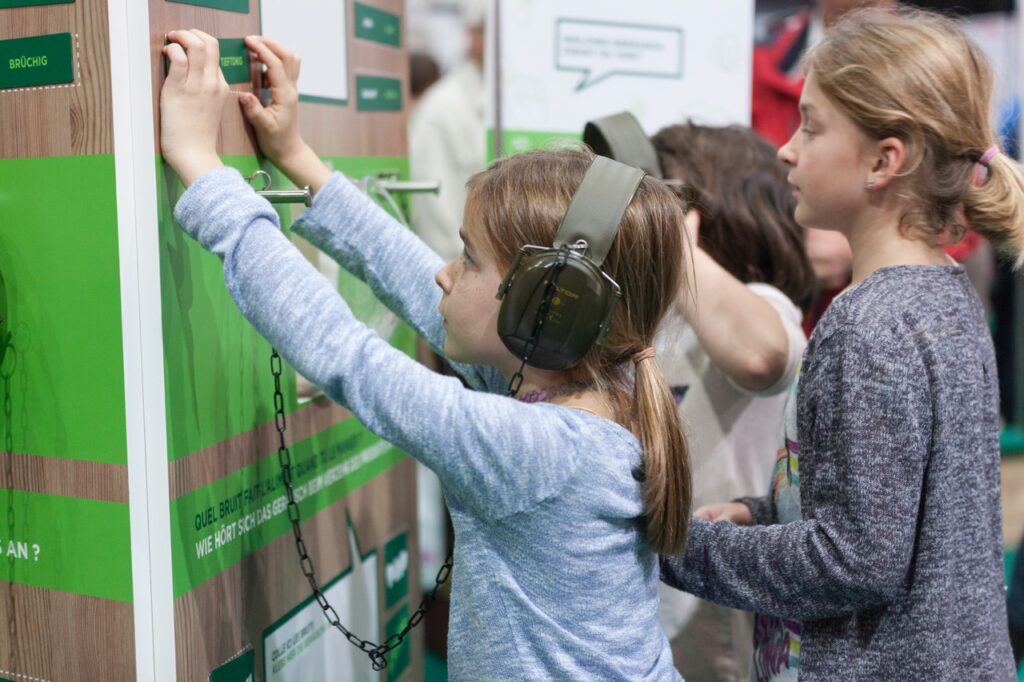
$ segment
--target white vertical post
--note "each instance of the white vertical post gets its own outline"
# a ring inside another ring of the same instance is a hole
[[[125,387],[136,670],[138,680],[172,681],[176,679],[168,469],[160,291],[156,164],[153,140],[148,3],[137,0],[110,0],[108,5],[116,183]]]

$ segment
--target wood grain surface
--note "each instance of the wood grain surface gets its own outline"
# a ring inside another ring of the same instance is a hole
[[[175,601],[178,679],[205,680],[210,671],[248,646],[256,651],[258,680],[263,656],[263,631],[310,596],[309,587],[300,570],[292,534],[288,533]],[[347,531],[345,515],[350,514],[359,541],[366,549],[376,547],[380,558],[384,541],[402,532],[409,533],[409,594],[410,614],[420,600],[419,582],[413,578],[419,571],[416,535],[415,462],[406,460],[318,514],[311,522],[303,522],[303,529],[316,572],[323,584],[351,566],[351,559],[345,538]],[[414,638],[411,663],[401,680],[418,680],[422,678],[422,636],[418,633]],[[344,623],[363,638],[379,642],[383,633],[367,632],[362,623]],[[324,636],[334,639],[330,646],[345,647],[351,646],[338,631],[332,630]],[[383,560],[378,560],[378,593],[383,601]],[[393,612],[381,616],[381,628]]]
[[[179,680],[205,680],[212,670],[247,648],[255,649],[258,680],[262,674],[262,632],[310,596],[309,586],[300,571],[293,537],[287,533],[175,601],[176,659]],[[320,581],[326,583],[351,565],[347,543],[347,517],[351,519],[363,548],[376,548],[382,558],[384,542],[402,532],[409,533],[409,597],[397,606],[408,605],[410,612],[418,605],[419,595],[414,461],[407,459],[305,522],[303,528]],[[407,51],[353,38],[354,1],[344,0],[348,8],[348,88],[353,95],[346,105],[300,102],[300,124],[304,138],[321,156],[407,156],[406,112],[357,112],[354,94],[356,75],[382,75],[402,79],[407,102]],[[246,466],[276,447],[277,435],[271,422],[170,463],[170,498],[175,499]],[[252,13],[245,15],[154,0],[150,0],[150,15],[154,113],[159,118],[159,91],[165,74],[161,52],[165,33],[174,28],[199,28],[219,38],[235,38],[259,32],[258,0],[252,0]],[[352,416],[341,407],[321,397],[288,416],[289,442],[298,442]],[[225,155],[256,154],[253,136],[237,107],[229,105],[222,120],[219,152]],[[417,680],[422,678],[422,635],[413,636],[412,661],[402,680]],[[403,0],[380,0],[372,4],[402,17]],[[364,638],[381,641],[383,632],[365,632],[358,623],[350,625]],[[325,636],[337,639],[330,646],[351,647],[336,630]],[[380,560],[377,581],[383,602],[383,564]],[[252,83],[231,86],[238,91],[253,91]],[[396,609],[380,615],[381,628]],[[154,148],[158,150],[158,119],[154,126]],[[289,46],[301,55],[301,46]]]
[[[0,90],[0,158],[15,158],[105,154],[113,153],[113,134],[107,6],[107,0],[77,0],[70,4],[4,9],[0,9],[0,40],[69,32],[76,38],[74,83],[66,86],[5,90]]]
[[[133,609],[131,604],[49,590],[31,586],[2,583],[0,591],[0,677],[17,681],[134,680],[135,674]]]
[[[407,152],[406,112],[357,112],[354,95],[346,105],[301,102],[299,115],[302,134],[308,143],[322,156],[405,156]],[[150,12],[154,118],[154,145],[158,151],[159,109],[159,91],[164,79],[164,62],[161,52],[166,32],[178,28],[197,28],[220,38],[238,38],[259,32],[258,0],[252,0],[253,11],[248,15],[168,2],[164,0],[150,0]],[[347,0],[349,92],[355,93],[355,75],[382,75],[402,79],[404,101],[408,100],[408,63],[406,51],[355,38],[351,36],[354,19],[354,1]],[[222,120],[219,152],[228,155],[256,154],[254,138],[238,107],[229,103]],[[402,0],[382,0],[372,5],[402,16]],[[253,84],[235,84],[231,89],[242,92],[254,92]],[[301,46],[288,46],[302,57]]]

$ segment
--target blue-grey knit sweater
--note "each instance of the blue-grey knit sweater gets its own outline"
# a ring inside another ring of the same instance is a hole
[[[797,399],[802,521],[776,524],[771,498],[745,499],[758,525],[746,527],[694,520],[686,552],[662,561],[663,579],[673,586],[730,606],[801,621],[800,680],[1015,680],[1007,634],[1001,528],[997,377],[991,341],[982,310],[962,267],[902,266],[881,269],[839,297],[817,326],[807,349]]]
[[[354,318],[334,287],[312,267],[279,230],[277,214],[230,168],[208,173],[188,189],[176,206],[175,220],[204,246],[223,260],[227,288],[244,315],[300,373],[322,386],[328,395],[351,410],[368,428],[426,464],[440,476],[456,532],[449,642],[449,675],[454,680],[677,680],[669,646],[657,620],[659,566],[640,529],[641,487],[631,473],[642,461],[638,440],[620,425],[585,412],[545,403],[527,404],[502,396],[506,381],[492,368],[458,366],[477,391],[465,389],[457,379],[433,373],[395,349]],[[441,353],[444,333],[437,307],[441,294],[433,279],[442,261],[340,175],[332,177],[294,229],[370,285],[376,295]]]

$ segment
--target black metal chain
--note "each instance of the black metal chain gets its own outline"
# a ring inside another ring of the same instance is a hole
[[[549,313],[552,300],[557,289],[556,282],[559,275],[566,265],[571,247],[562,246],[559,250],[553,269],[548,278],[542,300],[539,306],[533,329],[530,337],[524,347],[519,368],[510,379],[506,397],[514,397],[518,392],[524,379],[523,370],[535,351],[540,339],[540,332]]]
[[[275,347],[271,355],[271,370],[274,377],[274,393],[275,425],[279,438],[278,457],[287,498],[287,513],[290,520],[301,567],[316,600],[329,624],[340,631],[351,644],[367,654],[375,671],[383,671],[387,666],[387,654],[401,645],[411,629],[422,621],[429,606],[436,598],[437,592],[447,580],[451,572],[453,559],[450,553],[435,578],[435,586],[423,596],[419,606],[402,629],[379,644],[361,638],[342,625],[335,609],[330,604],[321,589],[301,531],[299,507],[295,497],[291,471],[292,467],[290,451],[285,442],[286,420],[284,409],[284,397],[281,388],[282,360]]]

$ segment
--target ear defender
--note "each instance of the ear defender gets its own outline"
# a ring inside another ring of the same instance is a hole
[[[500,287],[496,297],[502,301],[498,317],[498,333],[506,347],[528,365],[547,370],[565,369],[577,364],[595,343],[599,343],[607,332],[615,306],[621,297],[621,288],[601,268],[627,209],[645,173],[641,170],[597,155],[572,198],[551,247],[526,245],[521,248]]]
[[[595,154],[613,159],[642,170],[656,179],[662,180],[663,176],[656,150],[639,122],[631,112],[625,111],[587,122],[584,128],[582,141],[593,150]]]

